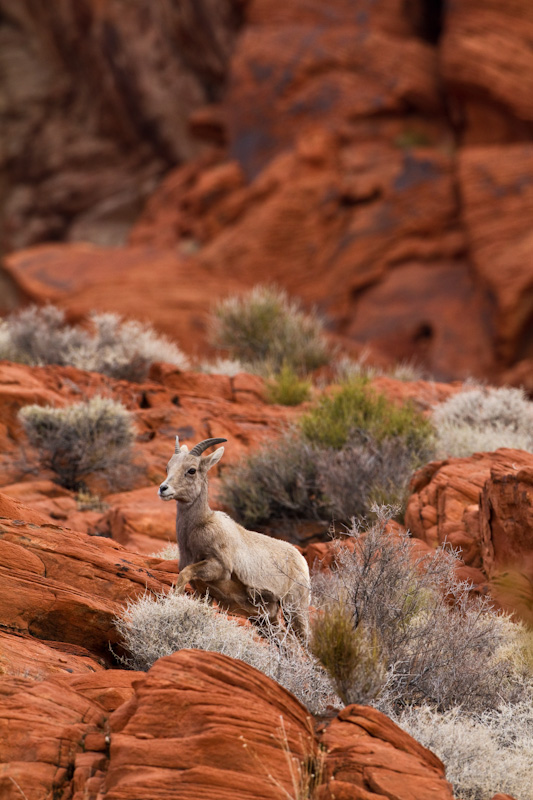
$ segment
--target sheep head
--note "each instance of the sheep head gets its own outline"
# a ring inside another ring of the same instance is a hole
[[[167,465],[167,478],[159,487],[159,496],[163,501],[175,500],[182,503],[189,504],[194,502],[207,484],[207,471],[220,460],[224,452],[224,448],[220,447],[213,453],[208,456],[201,455],[205,450],[216,444],[228,441],[222,438],[208,439],[198,443],[190,452],[186,444],[180,447],[178,437],[176,437],[175,451]]]

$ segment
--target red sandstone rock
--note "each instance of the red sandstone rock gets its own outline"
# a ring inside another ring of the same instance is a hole
[[[209,436],[222,433],[228,440],[223,466],[237,462],[250,448],[276,435],[289,420],[299,413],[298,409],[269,405],[262,397],[264,382],[256,376],[238,375],[233,378],[182,371],[169,365],[157,364],[152,367],[149,380],[141,384],[133,384],[67,367],[31,367],[4,362],[0,366],[0,414],[4,422],[4,434],[0,425],[0,484],[10,498],[30,505],[39,518],[38,522],[58,523],[76,530],[113,536],[127,547],[149,554],[161,549],[168,540],[174,540],[175,507],[157,500],[157,487],[164,477],[166,464],[173,451],[176,433],[189,446]],[[56,484],[52,472],[42,471],[17,419],[17,412],[29,402],[62,406],[99,393],[119,399],[134,415],[137,432],[134,465],[124,464],[124,482],[135,488],[106,497],[110,487],[93,476],[88,481],[94,493],[103,497],[103,509],[84,508],[75,495]],[[39,473],[39,478],[25,473],[22,455]],[[217,489],[215,477],[212,488],[213,498]]]
[[[459,569],[459,577],[472,581],[479,590],[486,594],[489,583],[491,593],[507,608],[521,608],[520,585],[515,582],[514,572],[523,575],[526,581],[533,579],[533,541],[532,536],[533,522],[530,498],[533,481],[533,455],[519,450],[501,449],[491,453],[477,453],[467,458],[460,458],[431,464],[416,473],[412,483],[413,493],[409,500],[405,518],[406,525],[414,536],[433,546],[447,542],[454,547],[461,549],[461,557],[468,569]],[[503,587],[499,585],[501,576],[505,572],[510,573],[510,577]]]
[[[361,800],[380,800],[385,797],[391,800],[400,800],[413,798],[439,798],[453,800],[452,786],[445,780],[444,766],[436,756],[413,739],[384,715],[369,706],[348,705],[330,724],[321,735],[321,744],[327,748],[325,767],[326,781],[319,789],[317,795],[320,800],[348,799]]]
[[[92,673],[104,670],[104,662],[79,645],[73,645],[62,642],[54,642],[36,639],[28,635],[19,636],[5,631],[0,631],[0,674],[41,680],[45,677],[53,675],[79,673]]]
[[[452,100],[452,110],[457,125],[462,127],[464,141],[468,143],[496,143],[531,139],[527,123],[533,121],[533,54],[529,43],[533,34],[533,10],[529,0],[515,0],[511,5],[497,0],[462,0],[462,2],[447,6],[441,48],[441,61],[442,73]]]
[[[1,157],[4,197],[0,221],[0,250],[13,249],[43,240],[64,237],[114,244],[123,241],[144,200],[164,170],[198,152],[202,146],[188,128],[188,116],[197,108],[218,96],[226,75],[228,58],[242,17],[239,0],[183,0],[178,4],[164,0],[155,7],[148,1],[125,6],[116,0],[102,4],[94,0],[67,0],[40,8],[27,0],[5,5],[1,26],[6,68],[2,78],[7,106],[3,132],[6,144]]]
[[[533,347],[530,334],[532,311],[528,298],[533,286],[533,263],[531,257],[533,245],[533,233],[531,225],[533,214],[533,144],[516,144],[503,147],[482,147],[465,149],[460,156],[460,182],[468,244],[477,275],[489,287],[494,300],[493,322],[495,330],[494,344],[500,365],[506,368],[533,355]],[[533,66],[533,53],[530,57]]]
[[[159,660],[147,674],[110,670],[90,675],[57,676],[37,683],[22,678],[0,677],[0,727],[9,729],[10,737],[0,737],[0,757],[4,765],[0,779],[2,798],[14,800],[21,789],[30,800],[55,792],[77,798],[156,798],[253,800],[258,797],[277,800],[293,791],[319,754],[318,744],[325,750],[321,784],[317,796],[323,800],[338,797],[378,800],[384,796],[401,800],[422,800],[428,797],[453,798],[439,760],[375,709],[350,705],[316,735],[312,719],[297,700],[274,682],[244,663],[213,653],[184,650]]]
[[[7,800],[18,800],[22,797],[32,800],[55,795],[62,796],[77,782],[76,768],[81,760],[89,761],[84,749],[84,740],[86,736],[104,731],[107,714],[100,704],[85,697],[67,684],[56,683],[52,680],[37,682],[26,679],[1,676],[0,681],[0,729],[8,735],[0,735],[0,761],[3,765],[0,777],[0,795]],[[93,763],[93,767],[105,765],[105,754],[99,753]]]
[[[80,656],[86,668],[89,655],[99,664],[111,662],[109,643],[117,643],[118,637],[112,619],[120,613],[126,601],[143,593],[146,589],[160,593],[173,582],[174,574],[165,571],[165,562],[142,558],[108,539],[92,537],[50,524],[38,525],[31,510],[27,515],[30,521],[0,517],[0,612],[4,628],[19,637],[28,637],[58,643],[57,648],[73,645],[72,654]],[[51,658],[50,672],[58,670],[57,659]],[[14,652],[20,649],[21,640],[13,643]],[[17,504],[17,517],[24,508]],[[42,658],[38,653],[31,658]]]

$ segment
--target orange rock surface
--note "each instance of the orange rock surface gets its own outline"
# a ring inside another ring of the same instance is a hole
[[[17,518],[10,518],[9,499],[1,495],[1,505],[9,516],[0,517],[0,599],[2,631],[16,637],[11,644],[4,636],[1,652],[5,670],[19,672],[25,641],[29,639],[27,656],[28,670],[34,671],[33,662],[41,662],[45,674],[59,670],[58,653],[50,654],[50,665],[46,664],[43,649],[32,645],[32,641],[38,640],[58,651],[64,651],[62,658],[65,670],[75,667],[77,672],[100,668],[113,662],[108,644],[120,641],[112,621],[128,600],[141,595],[146,590],[161,592],[172,584],[176,574],[166,569],[167,563],[158,559],[146,558],[125,550],[118,544],[106,538],[94,537],[46,523],[38,525],[34,513],[15,503]],[[91,657],[97,666],[90,664]]]
[[[533,455],[522,450],[500,449],[490,453],[477,453],[467,458],[457,458],[429,464],[416,473],[412,482],[413,493],[409,500],[404,522],[412,534],[432,546],[446,542],[461,551],[460,556],[466,565],[459,570],[460,576],[491,592],[506,608],[527,610],[527,594],[521,598],[519,577],[526,583],[533,580],[533,527],[531,493],[533,482]],[[501,586],[501,575],[510,572],[512,576]]]
[[[277,282],[323,313],[329,329],[352,347],[372,346],[385,361],[413,358],[442,380],[474,376],[532,384],[531,321],[532,107],[528,80],[533,71],[533,54],[529,45],[533,23],[530,0],[465,0],[459,4],[383,2],[358,8],[347,1],[279,3],[237,0],[161,3],[157,14],[148,3],[120,13],[118,0],[104,4],[67,1],[41,12],[25,0],[1,22],[8,54],[25,68],[8,72],[10,158],[2,163],[7,194],[0,234],[6,256],[0,268],[0,312],[32,300],[58,302],[73,320],[83,318],[94,308],[145,318],[173,337],[192,355],[205,352],[208,314],[214,300],[262,282]],[[124,243],[131,224],[130,246],[108,247]]]
[[[307,771],[315,769],[317,759],[323,759],[322,779],[316,795],[321,800],[340,798],[419,800],[429,796],[452,800],[453,796],[440,761],[384,716],[369,707],[349,706],[316,734],[312,718],[293,696],[250,666],[214,653],[184,650],[159,660],[147,674],[115,671],[94,674],[56,677],[36,683],[24,678],[0,677],[0,726],[10,728],[10,737],[2,737],[0,756],[4,765],[0,779],[1,797],[12,800],[23,792],[31,800],[53,793],[79,800],[156,798],[256,800],[277,800],[294,790]]]

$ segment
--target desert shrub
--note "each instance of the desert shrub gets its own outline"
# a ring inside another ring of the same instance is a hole
[[[241,625],[233,618],[213,608],[206,599],[172,594],[153,596],[147,595],[128,603],[123,615],[114,621],[130,655],[121,661],[133,669],[146,670],[159,658],[184,648],[214,651],[236,658],[249,664],[275,680],[294,694],[314,713],[322,713],[328,703],[336,701],[335,692],[326,674],[314,658],[299,645],[289,631],[271,627],[266,640],[259,640],[251,627]]]
[[[468,800],[490,800],[496,793],[509,794],[517,800],[532,800],[531,788],[533,784],[533,760],[531,756],[531,744],[533,740],[533,703],[531,697],[516,703],[505,703],[492,710],[488,709],[480,714],[472,716],[465,709],[454,708],[442,714],[428,707],[411,707],[403,711],[396,719],[397,723],[416,739],[435,753],[446,765],[446,777],[452,783],[455,796]]]
[[[355,379],[362,378],[372,379],[381,376],[387,376],[399,380],[408,382],[421,380],[429,378],[422,367],[414,362],[409,360],[403,360],[389,367],[381,367],[374,364],[368,363],[368,354],[364,352],[357,360],[348,356],[344,356],[338,359],[334,366],[336,378],[340,382],[344,383]]]
[[[351,621],[350,637],[357,636],[359,627],[375,644],[386,666],[378,702],[384,709],[397,709],[407,705],[425,703],[440,710],[463,704],[473,710],[491,707],[505,692],[510,670],[507,663],[495,656],[504,636],[503,626],[485,599],[471,599],[466,585],[457,582],[454,576],[454,556],[440,549],[435,554],[417,557],[408,534],[390,534],[385,526],[391,509],[381,509],[375,523],[364,530],[354,523],[349,532],[349,544],[336,542],[333,571],[314,576],[316,600],[328,609],[333,604],[343,608]],[[344,700],[358,702],[367,698],[356,680],[351,686],[343,686]],[[335,663],[331,657],[325,666]],[[483,662],[483,675],[478,669]]]
[[[33,306],[14,314],[3,322],[0,334],[0,358],[36,365],[51,364],[68,365],[86,370],[100,372],[115,378],[139,382],[145,377],[150,366],[155,361],[165,361],[183,368],[188,366],[188,359],[174,344],[147,325],[134,320],[123,320],[119,315],[108,313],[93,313],[90,318],[90,328],[86,330],[80,327],[66,325],[63,311],[52,306],[39,307]]]
[[[503,447],[522,449],[533,453],[533,406],[522,389],[473,387],[452,396],[434,409],[433,420],[437,433],[437,447],[442,454],[460,457],[470,455],[474,452],[490,451]]]
[[[83,487],[82,480],[90,473],[98,472],[111,479],[116,478],[117,469],[128,471],[132,458],[131,447],[135,436],[131,415],[122,404],[107,398],[96,396],[89,400],[62,408],[44,407],[29,404],[20,410],[19,416],[31,444],[38,449],[42,465],[53,470],[57,475],[59,483],[69,489],[78,490]]]
[[[223,471],[219,498],[245,525],[252,526],[272,519],[301,517],[314,519],[319,518],[324,511],[316,494],[317,488],[316,462],[314,449],[305,441],[290,430],[278,440],[273,441],[253,452],[234,467]]]
[[[215,308],[211,336],[214,346],[226,350],[230,355],[263,374],[278,373],[284,363],[301,375],[327,363],[330,357],[321,322],[315,314],[305,313],[298,302],[290,299],[284,290],[262,286],[257,286],[245,295],[227,298]]]
[[[433,456],[433,428],[411,405],[403,408],[393,405],[383,396],[372,392],[366,380],[350,383],[332,396],[323,398],[313,409],[301,418],[300,423],[279,441],[262,447],[234,468],[222,474],[221,500],[247,525],[260,524],[279,517],[299,517],[328,520],[333,517],[347,522],[353,516],[368,514],[374,502],[396,503],[402,509],[406,500],[412,471]]]
[[[269,402],[281,405],[291,406],[298,405],[309,399],[311,390],[311,382],[298,376],[292,367],[285,363],[281,368],[280,372],[276,374],[267,380],[267,398]]]
[[[317,493],[313,496],[320,498],[322,507],[330,519],[348,521],[353,517],[370,516],[373,505],[389,504],[397,509],[398,516],[402,519],[409,493],[407,488],[414,468],[419,465],[421,459],[413,457],[411,449],[401,438],[384,440],[380,445],[370,437],[358,441],[350,442],[340,450],[329,448],[318,449],[315,459]]]
[[[173,543],[167,543],[167,545],[160,550],[152,554],[152,557],[157,558],[169,560],[175,560],[179,559],[179,550],[177,544]]]
[[[434,432],[431,424],[410,402],[399,405],[391,402],[385,395],[375,392],[366,378],[360,377],[348,382],[333,394],[323,396],[313,409],[301,418],[300,423],[303,434],[311,443],[339,449],[360,434],[371,437],[378,443],[390,438],[402,438],[413,452],[427,450],[433,438]]]
[[[225,375],[231,377],[247,371],[247,366],[237,359],[225,358],[220,357],[210,361],[202,361],[198,366],[198,371],[208,374]]]
[[[375,633],[369,635],[362,623],[354,630],[352,616],[346,603],[328,602],[314,621],[312,629],[311,650],[331,677],[337,693],[345,705],[350,703],[354,693],[354,687],[357,687],[357,703],[368,704],[380,693],[385,679],[385,665]]]

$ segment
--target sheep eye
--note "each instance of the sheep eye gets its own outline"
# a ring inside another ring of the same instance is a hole
[[[191,468],[187,471],[187,475],[188,474],[192,475],[196,473],[196,468]]]

